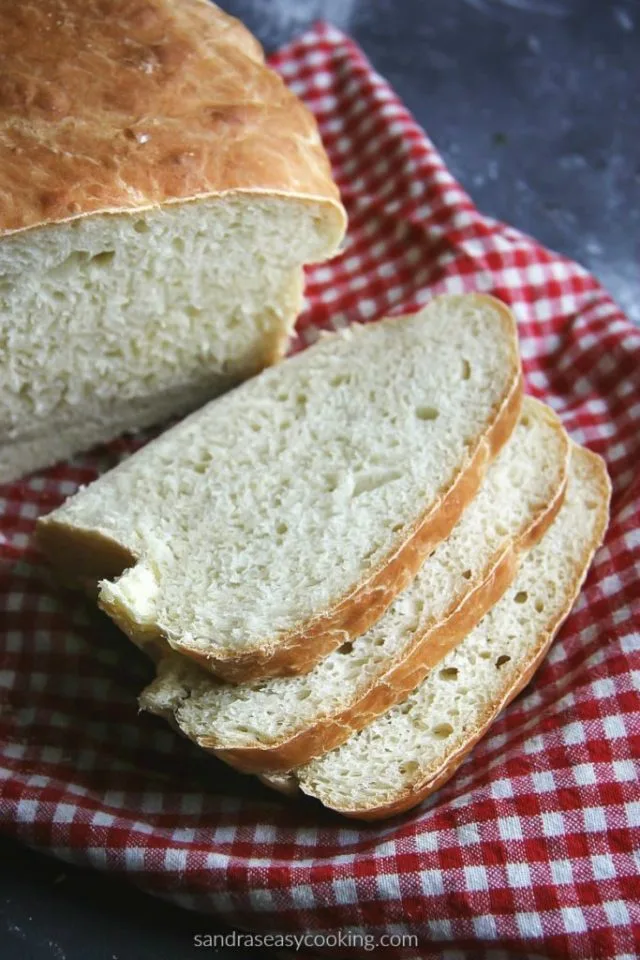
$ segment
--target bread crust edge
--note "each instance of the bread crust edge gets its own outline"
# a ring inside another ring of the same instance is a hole
[[[343,643],[362,634],[379,619],[396,597],[413,579],[428,553],[447,537],[480,487],[489,466],[509,439],[519,419],[523,397],[523,381],[518,352],[516,320],[510,309],[500,300],[486,294],[473,294],[468,296],[498,313],[511,347],[511,369],[495,415],[479,438],[469,458],[440,497],[414,524],[408,535],[372,573],[326,610],[294,628],[284,637],[273,637],[270,645],[238,654],[218,647],[207,653],[182,641],[169,639],[155,624],[143,625],[132,620],[119,605],[100,597],[99,605],[128,637],[155,660],[172,652],[191,658],[204,669],[227,682],[238,683],[274,676],[289,676],[307,673],[321,660]],[[109,580],[138,560],[114,540],[97,532],[60,524],[45,517],[37,525],[38,540],[43,552],[69,576]],[[103,556],[112,576],[105,574],[102,564]],[[119,557],[128,560],[114,571]]]
[[[167,641],[174,651],[192,658],[202,667],[229,682],[237,683],[273,676],[287,676],[307,673],[321,660],[343,643],[361,635],[379,619],[395,598],[413,579],[428,553],[447,537],[479,489],[489,466],[509,439],[519,419],[523,397],[523,381],[517,345],[516,319],[504,303],[489,295],[473,294],[473,299],[483,302],[499,313],[511,341],[511,374],[494,418],[478,441],[470,458],[435,504],[415,523],[409,535],[374,572],[328,610],[301,624],[263,650],[250,650],[240,655],[219,651],[208,655],[184,643]],[[127,633],[136,627],[125,624]],[[119,611],[106,610],[112,616]]]
[[[603,541],[609,521],[609,507],[611,486],[605,464],[602,457],[587,449],[573,443],[572,448],[591,461],[591,468],[598,474],[601,491],[601,498],[598,517],[590,547],[575,570],[575,577],[562,610],[541,634],[525,664],[513,680],[504,685],[500,694],[486,709],[473,735],[444,762],[417,785],[405,791],[394,801],[367,809],[329,807],[345,817],[370,822],[390,818],[409,811],[435,792],[449,780],[486,733],[502,710],[528,685],[547,653],[555,637],[570,613],[589,571],[594,556]],[[283,778],[281,783],[274,788],[287,793],[296,792],[290,780]],[[300,791],[310,796],[315,795],[301,784],[297,784]]]
[[[563,503],[568,476],[570,451],[569,440],[559,420],[548,407],[543,412],[563,438],[564,457],[558,486],[550,500],[538,508],[520,534],[496,553],[474,585],[452,605],[443,619],[430,624],[423,633],[415,637],[400,659],[392,663],[386,673],[372,679],[371,683],[349,705],[333,715],[320,716],[305,729],[274,743],[248,747],[223,747],[215,737],[202,736],[193,739],[199,746],[243,772],[260,773],[275,771],[289,771],[333,749],[399,702],[422,682],[429,670],[438,664],[478,623],[486,613],[502,596],[516,576],[521,556],[539,541],[554,521]]]

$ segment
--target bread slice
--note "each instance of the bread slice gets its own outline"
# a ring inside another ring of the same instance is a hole
[[[489,727],[499,712],[530,680],[574,602],[607,526],[610,485],[604,462],[593,453],[573,445],[567,494],[558,516],[540,542],[524,558],[514,584],[476,628],[437,666],[411,695],[337,749],[287,775],[263,776],[264,781],[285,792],[298,788],[346,816],[367,820],[381,819],[412,808],[448,780]]]
[[[196,413],[69,500],[39,524],[40,542],[52,561],[79,576],[103,578],[98,602],[135,642],[175,649],[231,681],[306,671],[335,648],[364,632],[411,580],[425,557],[449,532],[478,489],[487,467],[514,429],[521,405],[521,379],[514,319],[505,306],[488,296],[438,298],[418,314],[358,327],[324,339],[305,352],[269,370]]]
[[[281,357],[301,303],[303,264],[324,260],[338,250],[346,220],[314,119],[274,72],[266,67],[260,45],[241,24],[204,0],[109,1],[108,8],[81,0],[46,0],[30,4],[0,2],[0,197],[0,483],[118,434],[188,411]]]
[[[397,597],[382,618],[360,637],[345,643],[304,676],[263,680],[237,686],[218,682],[184,657],[173,655],[160,663],[158,677],[140,696],[141,707],[164,717],[199,745],[244,771],[288,770],[334,748],[401,699],[421,682],[427,672],[475,626],[515,577],[520,555],[542,536],[562,504],[568,469],[570,443],[557,417],[541,403],[525,397],[519,426],[490,469],[480,490],[448,538],[428,557],[410,585]]]

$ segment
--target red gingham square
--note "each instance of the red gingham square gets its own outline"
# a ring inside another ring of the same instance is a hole
[[[29,542],[34,520],[134,447],[126,439],[0,490],[0,820],[6,832],[64,859],[124,875],[147,890],[193,909],[215,912],[234,925],[260,931],[331,933],[361,929],[372,935],[417,934],[418,948],[383,948],[384,957],[527,957],[631,960],[640,954],[639,632],[640,520],[640,331],[632,326],[591,274],[513,229],[481,215],[445,167],[431,143],[353,43],[333,28],[320,25],[274,58],[274,65],[316,114],[350,218],[349,235],[341,257],[308,271],[307,301],[294,349],[312,342],[321,329],[416,309],[437,292],[490,291],[511,305],[518,318],[527,389],[553,406],[574,438],[606,457],[614,486],[611,527],[575,610],[531,686],[509,707],[455,778],[418,810],[388,823],[366,826],[344,821],[310,802],[289,802],[201,753],[151,716],[137,716],[136,699],[152,668],[87,602],[55,591]]]

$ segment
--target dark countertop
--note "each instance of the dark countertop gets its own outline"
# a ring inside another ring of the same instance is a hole
[[[271,49],[287,41],[312,21],[324,15],[359,42],[378,71],[385,76],[439,149],[449,167],[482,211],[508,222],[585,265],[604,283],[630,317],[640,324],[640,0],[381,0],[236,0],[227,4]]]
[[[451,169],[483,211],[507,221],[583,263],[602,280],[631,318],[640,323],[640,1],[632,0],[391,0],[223,0],[223,7],[242,18],[271,50],[320,17],[330,19],[358,41],[380,73],[386,76],[440,150]],[[128,884],[62,864],[22,849],[11,841],[0,841],[0,951],[4,960],[177,960],[193,956],[192,935],[219,931],[212,918],[190,914],[134,891]],[[250,951],[216,951],[221,960],[233,956],[251,960]]]

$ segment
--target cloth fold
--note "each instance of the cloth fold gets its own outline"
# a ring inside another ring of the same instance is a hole
[[[152,666],[84,599],[62,594],[50,581],[29,541],[35,518],[134,449],[128,438],[0,490],[0,825],[3,831],[65,860],[118,874],[155,894],[250,930],[335,935],[313,944],[312,954],[350,955],[335,937],[341,931],[365,931],[385,957],[512,957],[633,958],[640,944],[640,795],[637,760],[640,750],[639,648],[640,492],[640,330],[633,327],[594,278],[579,266],[511,228],[481,215],[447,170],[434,147],[351,40],[322,23],[273,58],[273,65],[316,114],[351,221],[345,249],[334,261],[308,270],[307,301],[294,349],[311,343],[322,329],[414,310],[438,292],[489,291],[512,306],[518,319],[527,389],[556,409],[572,436],[606,457],[614,488],[611,528],[576,607],[532,684],[505,712],[452,781],[415,812],[374,826],[344,821],[310,801],[290,801],[206,756],[151,716],[137,714],[136,696],[151,676]],[[381,939],[405,933],[418,936],[418,947]]]

